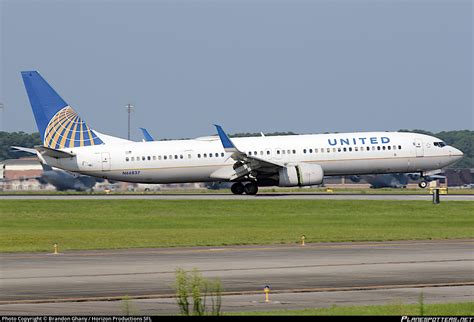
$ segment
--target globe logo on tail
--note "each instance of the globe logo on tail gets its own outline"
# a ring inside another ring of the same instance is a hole
[[[45,131],[44,140],[44,146],[54,149],[69,148],[88,146],[103,144],[103,142],[76,113],[70,106],[66,106],[57,112],[51,119]]]

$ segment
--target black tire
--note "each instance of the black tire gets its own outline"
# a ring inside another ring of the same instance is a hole
[[[235,183],[231,186],[231,190],[233,194],[240,195],[244,193],[244,185],[240,183]]]
[[[244,187],[244,190],[247,195],[256,195],[258,191],[258,185],[256,183],[252,182],[251,183],[247,183]]]
[[[424,181],[422,181],[418,184],[419,186],[419,187],[423,189],[427,187],[428,186],[428,182]]]

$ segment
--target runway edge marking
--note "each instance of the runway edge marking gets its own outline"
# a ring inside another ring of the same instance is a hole
[[[328,288],[315,288],[293,289],[284,289],[280,290],[276,289],[272,290],[272,294],[295,293],[327,292],[350,291],[360,291],[369,290],[390,289],[413,288],[442,287],[467,286],[474,286],[474,281],[467,282],[442,283],[424,284],[411,284],[389,285],[358,286],[350,287]],[[111,296],[107,297],[94,297],[72,298],[60,298],[31,300],[14,300],[0,301],[0,305],[23,304],[63,303],[70,302],[91,302],[114,301],[119,301],[123,300],[123,296]],[[174,298],[176,294],[171,294],[166,294],[134,295],[127,295],[127,298],[131,300],[169,298]],[[249,295],[260,294],[263,292],[259,291],[236,291],[222,292],[221,296],[244,295]]]

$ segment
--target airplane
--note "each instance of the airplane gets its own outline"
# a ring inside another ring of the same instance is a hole
[[[397,173],[395,174],[388,174],[366,175],[360,176],[354,175],[349,177],[352,182],[358,183],[363,179],[369,183],[371,188],[375,189],[382,188],[405,188],[408,183],[409,178],[409,174]],[[419,178],[419,174],[414,174],[417,175]]]
[[[48,183],[52,185],[59,191],[73,190],[78,191],[92,191],[94,186],[98,182],[103,182],[104,180],[100,178],[97,178],[86,175],[82,175],[77,173],[71,173],[67,171],[59,169],[54,169],[50,166],[42,163],[43,171],[42,175],[37,179],[42,183]]]
[[[74,190],[77,191],[92,191],[97,182],[103,182],[104,179],[92,177],[87,175],[83,175],[78,173],[74,173],[63,170],[62,169],[54,168],[46,164],[41,163],[43,170],[40,176],[22,177],[21,180],[34,179],[38,181],[42,184],[49,184],[53,185],[56,189],[58,191]],[[32,152],[36,154],[36,150],[27,148],[13,147],[14,149],[23,151],[28,152]],[[13,180],[3,180],[1,181],[7,182]]]
[[[318,185],[322,183],[325,176],[357,175],[379,173],[419,173],[422,178],[438,173],[443,168],[461,159],[464,155],[461,151],[432,136],[413,133],[389,132],[373,132],[247,137],[230,139],[220,125],[215,125],[218,135],[187,140],[178,140],[135,142],[103,134],[91,128],[79,116],[74,109],[65,102],[37,71],[25,71],[21,74],[43,144],[35,148],[43,163],[69,171],[114,180],[141,183],[174,183],[224,181],[232,182],[231,193],[256,195],[260,186],[271,186],[292,187]]]
[[[368,182],[371,186],[369,187],[374,189],[381,188],[404,188],[408,185],[409,179],[416,181],[420,180],[420,175],[417,173],[394,173],[392,174],[387,174],[365,175],[361,176],[355,175],[348,177],[353,182],[358,183],[363,179]],[[445,179],[447,177],[440,175],[429,175],[431,176],[426,176],[424,180],[418,183],[419,188],[426,188],[429,182],[435,180],[441,179]]]

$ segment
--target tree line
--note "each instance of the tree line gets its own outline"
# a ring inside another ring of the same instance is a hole
[[[452,166],[458,168],[474,168],[474,150],[473,146],[474,138],[474,131],[467,130],[445,131],[435,133],[419,129],[411,130],[402,129],[400,132],[412,132],[424,134],[437,137],[446,142],[446,144],[451,145],[461,150],[465,154],[464,158]],[[7,159],[13,159],[22,157],[28,155],[27,153],[11,151],[11,146],[33,147],[41,144],[40,134],[38,133],[13,132],[4,132],[0,131],[0,161]],[[230,137],[238,137],[261,136],[261,133],[236,133]],[[265,136],[284,135],[293,135],[298,134],[293,132],[274,132],[272,133],[266,133]]]

